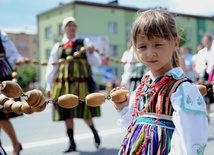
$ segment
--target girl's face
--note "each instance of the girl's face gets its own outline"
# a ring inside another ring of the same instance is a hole
[[[172,63],[172,58],[173,52],[177,50],[179,43],[179,38],[178,38],[174,41],[164,39],[160,38],[156,38],[148,40],[146,37],[138,37],[135,45],[137,55],[140,61],[144,64],[150,69],[152,73],[155,78],[163,75],[171,69],[173,68]]]
[[[77,30],[77,26],[74,22],[70,22],[66,25],[65,29],[65,33],[68,35],[72,35],[72,36],[76,35]]]

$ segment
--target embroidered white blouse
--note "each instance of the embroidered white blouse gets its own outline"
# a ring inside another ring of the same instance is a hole
[[[21,56],[14,44],[12,40],[8,37],[7,33],[3,31],[1,31],[0,35],[2,42],[3,46],[5,50],[6,57],[11,66],[13,66],[16,60],[16,59],[21,58]]]
[[[53,82],[54,78],[55,75],[59,66],[60,65],[51,65],[52,62],[57,62],[59,59],[57,52],[60,44],[61,43],[57,42],[51,51],[50,58],[49,56],[48,64],[46,70],[45,78],[46,82],[46,91],[47,91],[51,90],[51,86]],[[88,51],[86,53],[87,60],[89,64],[91,67],[96,66],[102,65],[101,64],[101,59],[100,55],[96,52],[94,52],[91,54],[90,55]],[[88,46],[90,43],[88,39],[86,37],[84,40],[84,46]],[[75,41],[80,38],[79,37],[75,37],[70,41]],[[65,43],[69,40],[63,39],[63,43]]]
[[[198,154],[202,155],[206,146],[208,139],[208,120],[207,116],[206,107],[203,97],[197,87],[194,83],[186,82],[182,82],[178,87],[176,91],[172,95],[170,99],[174,110],[172,117],[172,120],[175,126],[175,129],[172,136],[171,145],[171,151],[168,155],[198,155]],[[125,107],[121,110],[118,111],[121,117],[117,122],[119,126],[126,129],[129,125],[131,123],[135,100],[135,91],[130,96],[129,106]],[[173,78],[178,79],[185,77],[184,71],[179,67],[173,69],[166,73],[168,75],[173,76]],[[151,74],[149,71],[147,74]]]

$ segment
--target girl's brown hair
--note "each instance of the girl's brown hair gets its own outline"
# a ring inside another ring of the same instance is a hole
[[[176,40],[178,36],[175,20],[173,16],[167,11],[161,8],[156,8],[158,9],[143,11],[145,12],[139,12],[138,15],[133,24],[132,33],[132,41],[134,46],[136,47],[136,42],[139,36],[144,36],[149,39],[157,38],[161,38],[169,40]],[[179,56],[177,51],[175,51],[173,52],[172,61],[173,67],[176,67],[180,65],[179,62]]]

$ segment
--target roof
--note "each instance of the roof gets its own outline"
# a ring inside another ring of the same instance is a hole
[[[13,33],[18,34],[22,33],[30,35],[36,35],[37,33],[37,28],[35,26],[25,25],[21,25],[23,26],[9,27],[0,27],[0,30],[4,31],[8,33]]]
[[[92,6],[102,7],[106,8],[110,8],[126,10],[134,11],[143,10],[147,10],[152,8],[150,8],[144,9],[140,8],[124,6],[111,4],[107,3],[103,3],[89,2],[81,1],[77,0],[73,0],[75,1],[72,1],[68,3],[64,4],[60,3],[60,5],[52,9],[46,11],[37,15],[38,16],[39,16],[52,11],[56,9],[59,9],[61,7],[66,6],[64,5],[76,4]],[[169,11],[173,14],[177,16],[189,17],[194,18],[198,18],[209,19],[214,20],[214,17],[206,16],[195,15],[179,13],[180,12],[173,12]]]

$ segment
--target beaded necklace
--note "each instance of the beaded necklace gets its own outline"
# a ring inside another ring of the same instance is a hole
[[[132,129],[133,125],[134,127],[134,122],[136,114],[141,115],[145,114],[145,112],[147,112],[149,107],[150,107],[158,93],[160,92],[160,94],[158,94],[158,98],[156,106],[157,117],[154,124],[152,129],[150,133],[149,131],[146,136],[145,140],[136,154],[136,155],[140,155],[140,153],[142,150],[142,149],[146,147],[147,142],[150,138],[151,134],[154,130],[158,123],[160,118],[160,116],[162,109],[163,98],[166,93],[166,91],[170,84],[172,84],[173,80],[174,79],[170,76],[163,76],[163,78],[158,82],[154,84],[147,83],[149,77],[148,74],[138,88],[136,92],[135,102],[134,109],[132,115],[132,120],[130,125],[127,131],[127,133],[121,146],[122,146],[122,149],[123,155],[128,155],[126,154],[124,146],[125,146],[125,142],[128,138],[129,133],[131,133]],[[151,97],[149,101],[142,110],[140,110],[138,109],[138,105],[140,102],[140,98],[144,98],[143,97],[148,94],[151,94]],[[142,92],[143,86],[152,87],[152,89],[144,92]]]

